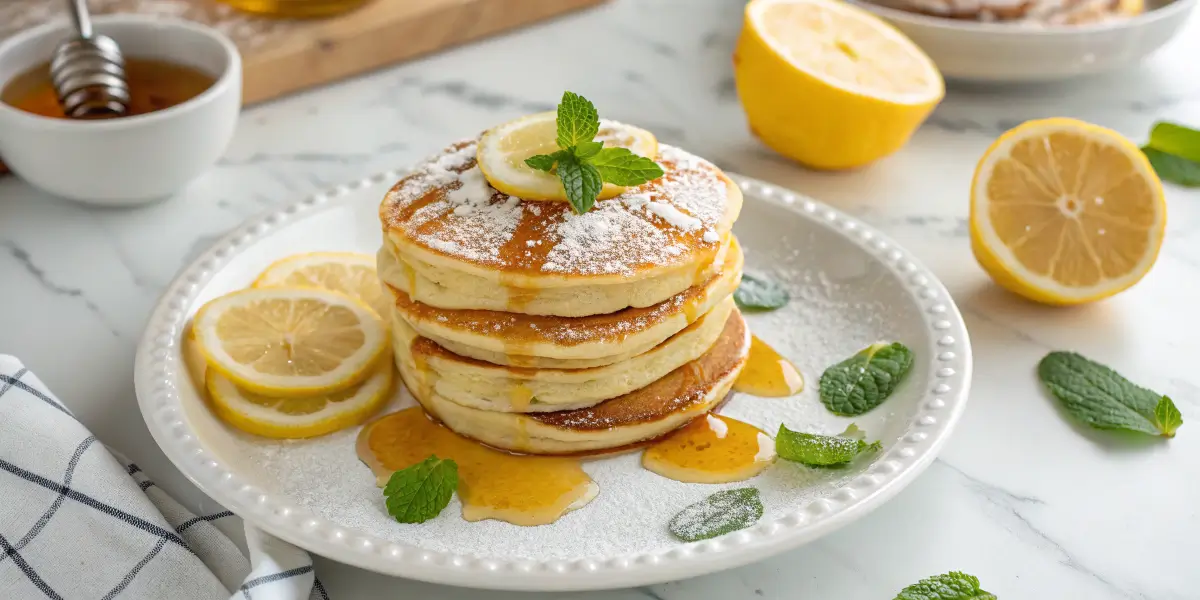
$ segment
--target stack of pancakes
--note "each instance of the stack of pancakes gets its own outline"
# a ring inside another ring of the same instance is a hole
[[[378,255],[378,274],[394,300],[391,313],[395,361],[408,388],[429,413],[460,434],[503,449],[542,455],[607,450],[658,437],[711,410],[727,395],[749,352],[749,332],[731,297],[742,275],[743,255],[730,230],[740,211],[742,196],[736,185],[712,164],[675,148],[660,145],[657,160],[666,173],[662,178],[597,202],[592,210],[579,216],[564,202],[535,202],[508,196],[493,189],[475,163],[476,140],[456,143],[428,160],[390,190],[379,207],[385,242]]]

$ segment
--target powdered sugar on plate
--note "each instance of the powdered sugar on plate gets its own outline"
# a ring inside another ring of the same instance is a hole
[[[749,198],[737,226],[749,270],[776,278],[786,285],[793,300],[781,310],[746,315],[751,331],[794,362],[808,381],[804,392],[791,398],[760,398],[737,394],[720,412],[774,433],[782,422],[793,430],[831,435],[843,432],[852,421],[865,431],[869,440],[882,439],[885,451],[844,469],[815,469],[781,460],[750,481],[719,485],[686,484],[664,478],[641,468],[639,453],[588,461],[583,467],[601,488],[593,502],[550,525],[528,528],[495,521],[468,523],[460,517],[461,506],[456,499],[437,518],[420,525],[398,524],[385,513],[382,493],[369,469],[357,460],[354,447],[357,431],[344,431],[313,440],[286,442],[259,439],[230,430],[215,433],[224,439],[204,442],[208,447],[222,446],[223,462],[273,493],[280,494],[351,532],[430,550],[501,560],[520,559],[534,561],[613,558],[664,552],[681,545],[666,529],[673,515],[719,490],[751,486],[759,488],[764,509],[762,524],[777,519],[818,498],[834,498],[839,489],[881,457],[905,434],[934,382],[929,366],[935,346],[919,302],[899,274],[816,218],[804,216],[763,199]],[[882,407],[852,420],[831,415],[821,404],[816,390],[822,370],[880,339],[902,341],[916,352],[917,362],[907,380]],[[412,403],[402,391],[388,412]]]

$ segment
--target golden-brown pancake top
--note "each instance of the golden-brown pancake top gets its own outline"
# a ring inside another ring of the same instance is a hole
[[[658,161],[666,173],[662,178],[633,188],[614,198],[597,201],[591,211],[577,216],[567,202],[536,202],[511,197],[492,189],[475,162],[476,140],[456,143],[423,163],[390,190],[379,207],[384,230],[404,252],[407,246],[479,268],[529,276],[566,277],[626,276],[660,267],[675,267],[712,261],[740,208],[741,196],[735,185],[713,164],[676,148],[660,144]]]
[[[676,369],[648,386],[588,408],[554,412],[532,413],[527,416],[549,426],[580,431],[606,429],[656,421],[704,401],[710,390],[744,362],[748,348],[747,324],[736,309],[729,316],[720,338],[704,355]]]

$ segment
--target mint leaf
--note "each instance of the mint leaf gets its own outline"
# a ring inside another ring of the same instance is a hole
[[[1200,163],[1147,146],[1142,148],[1142,152],[1146,155],[1153,168],[1162,180],[1186,187],[1200,187]]]
[[[552,170],[558,159],[557,153],[550,155],[535,155],[530,157],[525,160],[525,164],[535,169],[548,172]]]
[[[559,158],[557,169],[567,197],[574,211],[578,214],[583,214],[592,208],[603,186],[599,173],[589,164],[582,162],[572,154],[566,154]]]
[[[784,459],[812,466],[830,466],[848,463],[863,452],[880,450],[881,446],[879,442],[869,444],[862,440],[850,437],[818,435],[793,431],[781,425],[775,439],[777,455]]]
[[[568,91],[563,94],[556,115],[556,143],[561,149],[553,154],[531,156],[524,162],[532,168],[549,172],[556,167],[568,200],[577,214],[583,214],[592,208],[605,182],[620,186],[638,185],[663,176],[663,169],[651,159],[639,156],[624,148],[603,148],[603,142],[593,140],[599,130],[599,119],[594,105],[585,98]]]
[[[1182,424],[1182,416],[1169,398],[1134,384],[1107,367],[1073,352],[1051,352],[1039,362],[1038,371],[1040,379],[1071,415],[1094,428],[1125,430],[1173,438],[1176,430]]]
[[[712,538],[753,525],[764,514],[758,490],[754,488],[740,488],[718,492],[697,503],[690,505],[672,518],[668,527],[671,533],[683,541],[692,542]]]
[[[436,517],[447,505],[457,487],[458,479],[456,463],[452,460],[430,456],[422,462],[392,473],[383,491],[385,497],[388,513],[401,523],[422,523]]]
[[[557,110],[556,124],[557,128],[557,135],[556,144],[563,149],[573,148],[583,142],[591,142],[599,131],[599,120],[597,111],[591,102],[579,95],[566,91],[563,95]]]
[[[596,141],[580,142],[574,149],[574,155],[580,159],[586,159],[594,156],[601,151],[604,142]]]
[[[867,412],[878,406],[891,394],[911,368],[913,360],[912,352],[902,344],[881,342],[872,345],[853,356],[825,370],[820,379],[819,390],[821,399],[829,411],[842,416],[856,416]]]
[[[661,167],[651,159],[634,154],[629,149],[618,147],[610,147],[601,150],[587,161],[600,172],[602,179],[606,182],[621,186],[635,186],[662,177],[664,173]]]
[[[1193,162],[1200,162],[1200,131],[1182,125],[1166,122],[1160,122],[1155,124],[1151,132],[1148,146],[1156,150]]]
[[[1154,425],[1167,437],[1174,437],[1175,432],[1183,423],[1181,414],[1171,399],[1164,395],[1159,401],[1154,410]]]
[[[781,284],[771,279],[749,273],[744,273],[740,283],[734,294],[735,301],[740,308],[756,310],[772,310],[782,307],[790,300],[790,296],[786,288]]]
[[[978,578],[964,573],[956,571],[923,579],[917,583],[904,588],[894,600],[997,600],[996,596],[981,589]]]

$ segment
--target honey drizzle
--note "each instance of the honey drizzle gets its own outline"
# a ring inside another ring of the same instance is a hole
[[[745,366],[734,384],[733,390],[761,397],[784,397],[794,395],[802,391],[804,384],[803,376],[792,363],[756,336],[753,336],[748,358]]]
[[[428,418],[421,408],[415,407],[386,415],[367,425],[358,436],[357,455],[371,467],[381,485],[396,471],[420,462],[432,455],[456,461],[459,477],[458,496],[462,504],[462,517],[468,521],[496,519],[519,525],[528,526],[552,523],[577,504],[589,500],[595,489],[595,483],[583,470],[578,459],[572,458],[518,455],[502,452],[456,434]]]
[[[642,458],[643,467],[665,477],[687,483],[723,483],[747,480],[759,474],[775,461],[774,439],[755,426],[724,416],[709,413],[667,436],[646,449]]]

